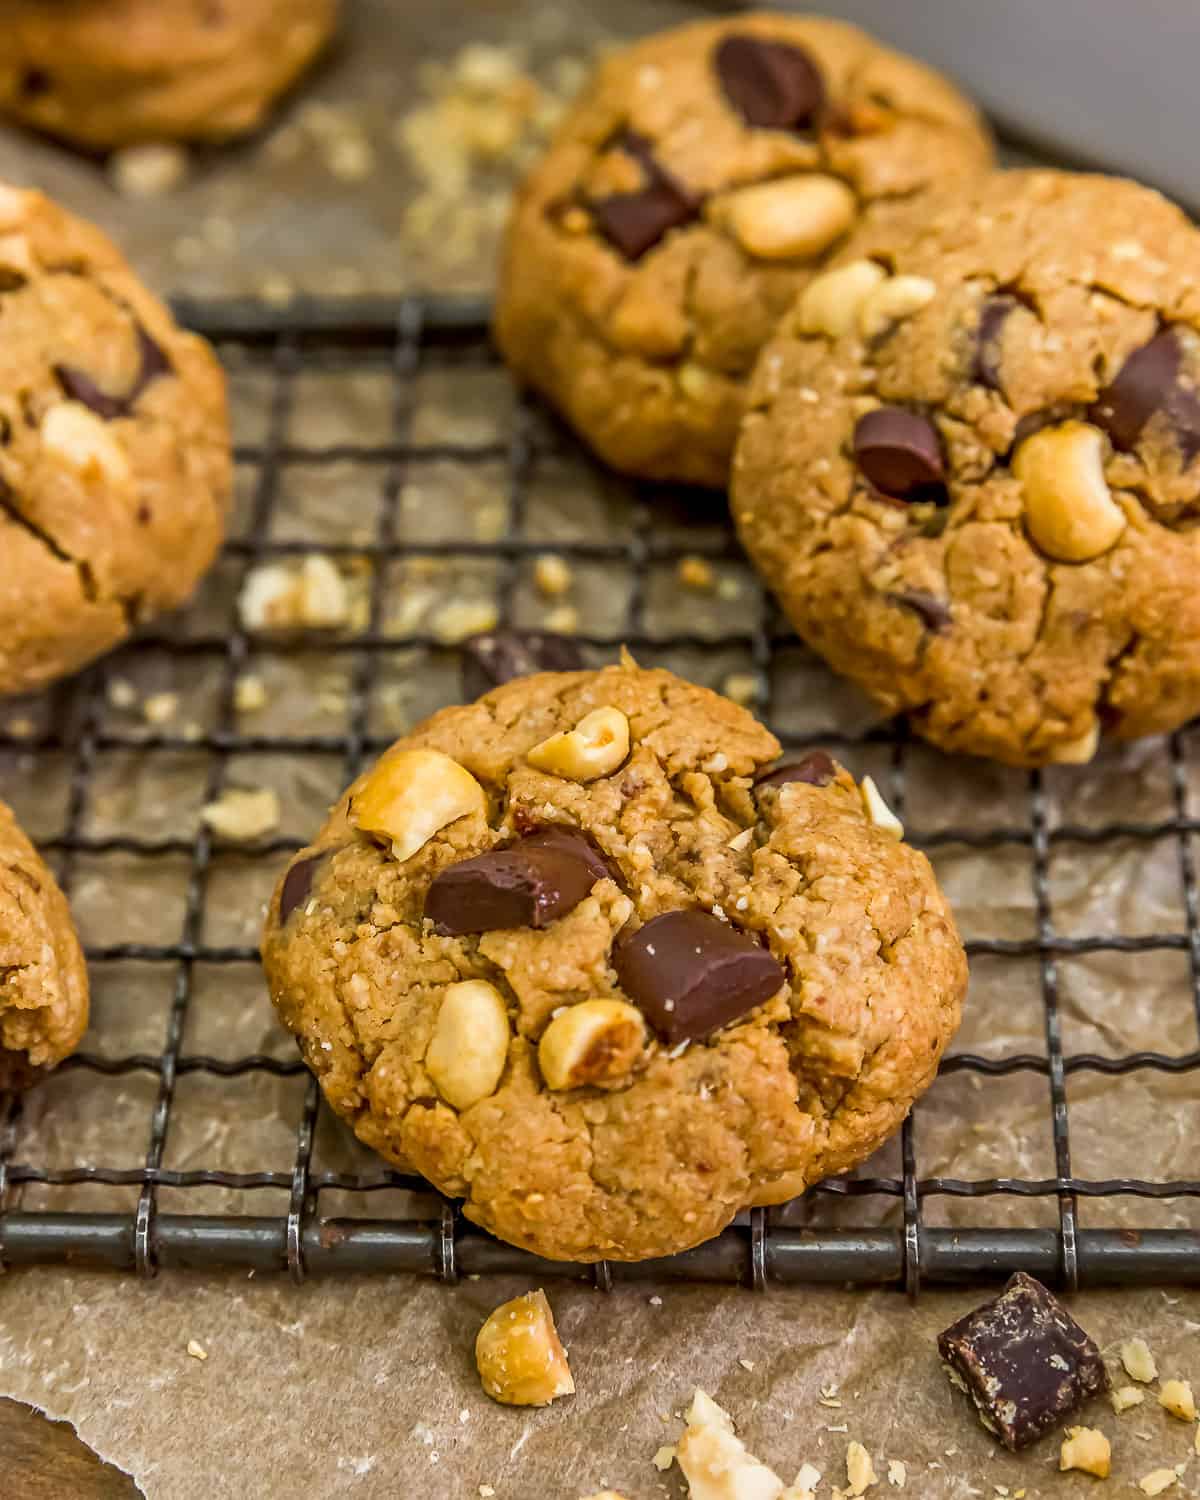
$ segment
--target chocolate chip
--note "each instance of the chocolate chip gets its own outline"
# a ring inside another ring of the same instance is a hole
[[[859,419],[854,432],[854,453],[859,469],[875,488],[886,496],[911,502],[949,503],[944,482],[944,465],[938,432],[927,418],[899,407],[882,407],[869,412]]]
[[[908,590],[890,593],[886,596],[894,603],[910,610],[917,615],[928,630],[938,634],[952,625],[952,615],[950,607],[946,601],[934,594],[921,590]]]
[[[727,100],[749,125],[759,128],[797,129],[810,125],[820,112],[825,96],[822,75],[808,53],[796,46],[742,35],[724,37],[715,53],[715,67]]]
[[[972,379],[996,391],[1002,391],[1000,372],[1001,343],[1005,322],[1018,305],[1016,297],[996,295],[988,298],[983,306],[975,338],[975,354],[972,369]]]
[[[982,1421],[1009,1448],[1015,1450],[1033,1443],[1090,1397],[1104,1391],[1110,1383],[1098,1347],[1045,1287],[1024,1272],[1015,1274],[999,1297],[972,1312],[938,1336],[941,1358],[962,1379]]]
[[[325,859],[330,851],[326,850],[319,853],[302,857],[295,860],[285,875],[280,895],[278,924],[284,926],[296,909],[307,902],[311,894],[318,868]]]
[[[424,914],[442,934],[455,936],[514,928],[542,929],[574,909],[590,892],[595,882],[610,873],[602,858],[583,835],[561,828],[534,834],[505,849],[496,849],[444,869],[433,881],[426,895]]]
[[[35,67],[29,67],[22,72],[19,86],[22,97],[27,100],[31,100],[43,97],[51,90],[52,82],[50,75],[43,69]]]
[[[71,366],[57,364],[53,370],[66,395],[84,405],[107,422],[128,415],[146,388],[156,379],[174,371],[162,349],[141,325],[136,324],[136,337],[139,355],[139,371],[131,388],[124,396],[116,397],[102,391],[88,374]]]
[[[591,201],[589,205],[601,233],[629,260],[636,261],[656,245],[672,230],[692,222],[699,213],[699,202],[655,159],[651,142],[634,132],[625,132],[613,142],[613,149],[621,150],[638,162],[647,181],[641,189]]]
[[[716,917],[699,910],[677,910],[653,918],[615,948],[613,960],[620,983],[630,998],[639,1006],[652,1026],[671,1045],[705,1036],[770,999],[786,983],[786,971],[762,945]]]
[[[800,759],[786,761],[756,779],[755,787],[778,787],[795,781],[816,786],[825,786],[837,777],[837,764],[826,751],[818,749],[809,752]]]
[[[1126,451],[1134,449],[1147,423],[1158,412],[1165,413],[1188,464],[1200,449],[1200,399],[1195,391],[1180,383],[1182,350],[1176,330],[1166,328],[1128,357],[1113,381],[1101,391],[1090,413],[1091,420],[1104,430],[1117,448]]]
[[[584,667],[582,654],[576,642],[569,637],[541,632],[516,632],[502,631],[477,635],[466,640],[462,647],[462,681],[464,697],[470,702],[493,688],[516,678],[544,671],[576,671]]]

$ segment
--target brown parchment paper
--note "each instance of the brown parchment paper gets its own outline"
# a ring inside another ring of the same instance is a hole
[[[358,1278],[293,1285],[281,1276],[164,1274],[148,1285],[127,1276],[48,1267],[0,1276],[0,1391],[71,1421],[99,1453],[131,1472],[150,1500],[221,1496],[473,1497],[491,1485],[498,1500],[575,1500],[609,1485],[633,1500],[683,1494],[677,1470],[662,1475],[649,1463],[700,1384],[732,1412],[749,1447],[789,1481],[804,1461],[823,1471],[822,1497],[844,1482],[847,1442],[866,1444],[885,1492],[889,1459],[906,1465],[906,1492],[929,1497],[1084,1494],[1096,1481],[1056,1472],[1056,1442],[1017,1459],[998,1450],[939,1373],[933,1337],[984,1293],[926,1290],[915,1307],[893,1290],[620,1287],[608,1297],[567,1282],[548,1284],[577,1384],[577,1396],[543,1412],[504,1410],[481,1395],[470,1354],[481,1319],[524,1282]],[[99,167],[15,133],[0,136],[0,176],[40,183],[116,231],[156,286],[199,293],[256,291],[276,271],[301,290],[328,291],[330,265],[357,269],[362,290],[488,285],[493,237],[455,264],[403,236],[410,167],[387,143],[423,64],[481,39],[521,49],[533,67],[695,13],[680,0],[483,4],[358,0],[345,47],[304,96],[348,110],[378,150],[366,182],[341,183],[310,160],[279,160],[257,145],[205,157],[180,193],[143,205],[117,198]],[[1194,1177],[1200,1100],[1194,1078],[1144,1071],[1121,1079],[1079,1072],[1068,1080],[1073,1167],[1078,1176]],[[1046,1079],[1023,1072],[1003,1078],[942,1077],[916,1113],[919,1174],[975,1178],[1054,1175]],[[1187,1053],[1198,1044],[1186,953],[1064,959],[1058,972],[1065,1051]],[[1170,839],[1054,845],[1048,881],[1054,922],[1060,933],[1184,931],[1179,845]],[[169,1169],[291,1170],[304,1079],[180,1077],[164,1165]],[[157,1077],[69,1072],[50,1079],[25,1101],[13,1158],[48,1165],[140,1166]],[[100,754],[83,826],[88,834],[190,837],[202,806],[207,755],[127,750]],[[187,860],[80,856],[71,894],[86,941],[174,943],[182,924]],[[1045,778],[1050,823],[1167,819],[1175,811],[1166,747],[1151,742]],[[492,538],[510,522],[502,468],[434,458],[407,471],[397,514],[400,539]],[[913,828],[1028,826],[1027,780],[1018,773],[952,761],[919,747],[909,755],[905,817]],[[1031,938],[1037,925],[1028,847],[940,848],[934,860],[968,938]],[[1164,1374],[1200,1379],[1200,1293],[1165,1289],[1081,1294],[1072,1310],[1113,1357],[1122,1338],[1144,1335]],[[571,453],[540,463],[529,485],[523,534],[544,544],[628,538],[632,517],[622,488]],[[349,659],[315,645],[304,656],[255,658],[267,703],[238,726],[265,734],[340,734],[346,729]],[[256,967],[196,967],[184,1051],[295,1055],[272,1017]],[[359,540],[376,522],[380,475],[349,464],[286,473],[272,533],[314,544]],[[425,370],[415,392],[412,437],[425,444],[504,442],[512,427],[512,392],[498,370]],[[978,958],[959,1050],[1045,1052],[1039,973],[1034,960]],[[161,1050],[175,977],[173,964],[99,967],[87,1050],[111,1056]],[[388,379],[369,373],[298,381],[290,433],[306,444],[384,439],[391,412]],[[1200,1495],[1195,1430],[1166,1416],[1149,1392],[1146,1404],[1119,1418],[1100,1402],[1086,1416],[1113,1438],[1115,1490],[1157,1467],[1188,1464],[1172,1494]],[[718,569],[727,587],[701,600],[680,590],[668,565],[647,580],[645,623],[651,633],[688,627],[717,639],[767,607],[747,567],[732,560]],[[177,694],[176,724],[212,725],[220,686],[216,662],[154,654],[116,658],[111,674],[133,686],[134,707],[107,707],[104,721],[131,733],[148,694]],[[799,651],[781,653],[769,685],[771,715],[785,732],[870,723],[864,702]],[[341,759],[283,755],[235,760],[228,781],[278,790],[284,831],[304,840],[342,785]],[[279,860],[223,849],[213,861],[203,941],[252,945]],[[371,704],[372,733],[399,733],[458,692],[447,657],[406,650],[384,660]],[[433,570],[400,563],[390,581],[386,629],[421,631],[447,603],[492,598],[498,581],[491,562]],[[0,787],[36,837],[61,832],[70,785],[65,755],[2,753]],[[1055,1224],[1053,1200],[928,1198],[929,1224]],[[630,584],[620,567],[579,567],[570,598],[585,633],[618,629]],[[1200,1227],[1197,1202],[1118,1199],[1081,1200],[1081,1226]],[[282,1213],[280,1193],[162,1190],[162,1212]],[[754,669],[745,652],[718,645],[662,654],[661,662],[715,687]],[[222,563],[177,628],[220,632],[231,624],[239,569]],[[894,1199],[808,1201],[784,1211],[793,1223],[895,1223]],[[13,1207],[130,1210],[134,1189],[27,1189]],[[233,377],[239,440],[263,440],[269,390],[252,368]],[[316,1170],[369,1168],[371,1157],[322,1113],[314,1159]],[[716,516],[665,504],[659,534],[695,545],[722,536]],[[360,1200],[322,1193],[322,1214],[411,1211],[399,1193]],[[514,601],[519,624],[542,624],[548,606],[523,574]],[[45,700],[0,707],[0,718],[49,722],[54,705]],[[1200,789],[1196,742],[1187,740],[1184,769],[1190,813]],[[890,751],[847,756],[887,786]],[[897,1174],[894,1142],[863,1173]]]

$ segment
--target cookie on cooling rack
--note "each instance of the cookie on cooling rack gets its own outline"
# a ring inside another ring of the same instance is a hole
[[[97,229],[63,211],[40,193],[0,185],[0,505],[0,695],[29,691],[71,671],[123,640],[138,623],[187,599],[222,539],[231,486],[231,460],[223,373],[206,342],[178,328],[163,305],[142,286],[111,242]]]
[[[85,964],[66,901],[52,875],[17,824],[10,809],[0,801],[0,1093],[23,1089],[74,1051],[86,1029],[88,1017],[88,985]]]
[[[734,467],[732,508],[743,543],[801,635],[834,666],[940,746],[1020,765],[1088,761],[1102,731],[1125,739],[1170,730],[1200,710],[1200,299],[1200,233],[1163,197],[1127,181],[1041,171],[1002,174],[860,233],[830,269],[810,285],[759,362]]]
[[[561,408],[585,439],[614,467],[638,475],[724,486],[753,360],[810,273],[872,206],[982,169],[990,162],[990,144],[974,108],[940,76],[846,24],[820,18],[748,14],[685,26],[647,39],[609,58],[520,193],[509,229],[496,315],[496,336],[514,371]]]
[[[271,902],[262,950],[273,1001],[336,1112],[383,1156],[464,1200],[467,1216],[511,1243],[559,1260],[634,1259],[678,1252],[718,1233],[743,1207],[784,1202],[821,1177],[856,1164],[893,1131],[928,1083],[957,1024],[967,975],[963,950],[926,858],[909,847],[870,780],[861,785],[821,751],[777,767],[778,742],[743,709],[674,675],[626,666],[533,676],[502,685],[472,705],[444,709],[395,746],[343,796],[313,844],[294,858]]]
[[[244,0],[218,5],[208,0],[87,0],[8,0],[0,9],[0,111],[17,120],[89,148],[102,150],[137,142],[171,140],[222,140],[254,130],[274,101],[310,63],[334,31],[340,0]]]

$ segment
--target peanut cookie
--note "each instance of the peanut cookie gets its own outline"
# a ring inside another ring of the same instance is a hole
[[[88,1021],[88,986],[85,966],[66,901],[52,876],[6,806],[0,802],[0,1093],[24,1088],[58,1064],[77,1047]]]
[[[162,304],[144,289],[107,237],[35,192],[0,186],[0,469],[0,695],[30,690],[78,667],[123,639],[140,622],[185,600],[214,555],[222,536],[232,478],[223,375],[208,345],[177,327]]]
[[[496,338],[515,371],[560,407],[596,451],[616,468],[654,478],[724,486],[752,363],[809,274],[871,207],[978,170],[990,163],[990,142],[972,106],[938,75],[848,25],[819,18],[748,14],[685,26],[643,41],[608,59],[520,193],[509,230],[496,317]]]
[[[222,140],[254,130],[275,100],[302,73],[334,32],[339,0],[53,0],[8,0],[0,9],[0,113],[83,146],[102,150],[150,140]]]
[[[269,909],[263,952],[273,1001],[332,1105],[376,1151],[465,1201],[466,1215],[504,1239],[551,1258],[634,1259],[676,1252],[718,1233],[742,1207],[784,1202],[821,1177],[856,1164],[893,1130],[930,1079],[960,1016],[966,960],[926,858],[903,844],[878,795],[820,752],[772,770],[779,744],[742,709],[708,691],[629,663],[599,671],[545,674],[509,682],[472,705],[445,709],[397,744],[346,792],[319,835],[283,876]]]
[[[734,468],[734,514],[743,542],[802,636],[834,665],[935,743],[1021,765],[1087,761],[1102,730],[1126,739],[1171,729],[1200,711],[1200,530],[1200,289],[1200,235],[1179,210],[1150,190],[1119,180],[1044,172],[1006,173],[865,230],[804,293],[760,363]]]

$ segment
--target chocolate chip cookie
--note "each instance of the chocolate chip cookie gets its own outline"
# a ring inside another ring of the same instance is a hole
[[[638,475],[724,486],[752,363],[809,274],[871,208],[986,167],[990,144],[974,108],[940,76],[846,24],[819,18],[748,14],[689,25],[642,41],[608,59],[519,195],[509,230],[496,317],[496,336],[514,371],[561,408],[585,439],[614,467]]]
[[[1090,760],[1102,731],[1127,739],[1171,729],[1200,711],[1200,329],[1200,233],[1165,198],[1127,181],[1045,172],[1006,173],[864,230],[803,294],[758,366],[733,474],[734,514],[743,542],[802,636],[832,664],[938,745],[1027,766]]]
[[[0,9],[0,113],[85,147],[103,150],[142,141],[191,140],[218,141],[246,133],[259,125],[272,103],[302,73],[334,32],[339,0],[53,0],[8,0]]]
[[[0,185],[0,314],[4,329],[0,365],[0,695],[28,691],[69,672],[125,638],[137,624],[186,600],[221,541],[231,485],[231,461],[223,375],[207,343],[177,328],[164,306],[141,285],[111,242],[96,228],[66,213],[40,194]]]
[[[88,987],[86,969],[66,901],[46,866],[17,824],[10,809],[0,801],[0,1094],[25,1088],[73,1052],[86,1029],[88,1017]]]
[[[380,1154],[464,1201],[467,1216],[509,1242],[560,1260],[635,1259],[680,1251],[719,1232],[742,1207],[784,1202],[821,1177],[854,1165],[891,1132],[929,1081],[959,1018],[966,974],[963,950],[926,858],[907,846],[878,792],[818,751],[778,767],[778,742],[739,706],[666,673],[626,664],[617,668],[526,677],[497,688],[473,705],[445,709],[397,744],[343,796],[315,841],[292,861],[271,902],[262,950],[273,1000],[334,1109]]]

